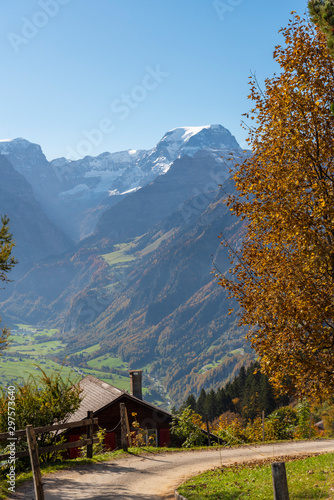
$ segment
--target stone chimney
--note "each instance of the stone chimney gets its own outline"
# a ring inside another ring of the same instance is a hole
[[[131,370],[129,371],[130,379],[130,394],[137,398],[142,400],[142,370]]]

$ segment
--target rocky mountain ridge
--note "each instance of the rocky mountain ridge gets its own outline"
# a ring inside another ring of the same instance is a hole
[[[73,243],[70,238],[64,232],[48,219],[35,196],[32,187],[23,175],[17,170],[12,165],[4,155],[0,155],[0,174],[1,178],[0,191],[0,214],[9,216],[10,220],[10,231],[14,234],[15,246],[13,253],[19,262],[11,272],[10,278],[15,279],[20,276],[35,262],[51,255],[59,255],[68,250],[72,247]]]
[[[5,155],[17,171],[22,174],[31,185],[35,196],[47,216],[66,233],[72,238],[78,241],[92,233],[101,214],[108,208],[117,203],[124,197],[153,181],[156,177],[167,172],[174,160],[185,155],[192,156],[202,149],[215,156],[219,156],[218,150],[227,148],[240,149],[238,143],[229,131],[220,125],[199,127],[181,127],[167,132],[158,144],[150,150],[131,150],[113,153],[103,153],[96,157],[87,156],[81,160],[73,161],[61,158],[48,162],[40,146],[21,138],[0,141],[0,154]]]

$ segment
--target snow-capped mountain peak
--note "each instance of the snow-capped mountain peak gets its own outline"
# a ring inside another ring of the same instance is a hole
[[[166,133],[158,144],[166,148],[170,156],[175,158],[180,149],[185,146],[189,139],[197,134],[205,128],[209,128],[211,126],[203,126],[201,127],[181,127],[175,128]]]
[[[105,152],[95,157],[89,156],[79,160],[71,161],[65,158],[60,158],[48,162],[42,151],[40,146],[21,138],[0,140],[0,154],[6,155],[16,170],[20,172],[32,186],[36,197],[51,220],[60,226],[75,239],[86,235],[93,230],[97,218],[100,214],[100,209],[94,209],[101,205],[102,209],[119,201],[119,197],[126,195],[153,181],[157,176],[165,174],[176,159],[185,156],[193,156],[201,151],[212,156],[217,163],[221,162],[221,150],[228,149],[241,150],[235,138],[227,129],[220,125],[205,125],[203,126],[190,126],[174,128],[166,133],[153,149],[147,150],[130,150],[111,153]],[[84,221],[87,213],[89,213],[89,224]]]
[[[197,151],[204,148],[209,149],[226,149],[224,148],[241,149],[235,138],[227,129],[220,125],[216,124],[217,125],[211,125],[188,127],[181,127],[175,128],[166,133],[157,146],[157,149],[165,148],[168,154],[173,161],[178,157],[186,154],[190,156],[194,155]]]
[[[191,137],[197,134],[204,129],[206,129],[210,128],[210,124],[205,126],[193,127],[180,127],[172,129],[168,132],[165,134],[164,138],[168,137],[170,140],[174,140],[176,141],[180,140],[184,142],[184,143],[188,141]]]

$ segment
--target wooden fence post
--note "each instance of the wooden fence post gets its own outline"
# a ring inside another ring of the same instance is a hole
[[[26,433],[32,470],[33,474],[34,488],[35,490],[36,500],[44,500],[44,496],[42,480],[41,476],[40,465],[37,446],[36,438],[34,429],[32,425],[28,425],[26,428]]]
[[[130,428],[128,416],[127,409],[125,408],[126,425],[127,429],[128,442],[130,447],[132,447],[132,440]]]
[[[123,450],[124,451],[128,451],[127,429],[126,424],[126,414],[125,403],[120,403],[120,411],[121,431],[121,446]]]
[[[284,462],[273,462],[272,465],[272,476],[274,495],[274,500],[289,500],[289,495],[287,482],[286,471]]]
[[[93,437],[93,421],[92,423],[87,425],[87,439],[92,439]],[[93,444],[87,444],[87,458],[92,458],[93,456]],[[89,419],[93,419],[93,411],[87,411],[87,418]]]
[[[265,412],[263,409],[262,414],[262,440],[264,443],[265,439]]]

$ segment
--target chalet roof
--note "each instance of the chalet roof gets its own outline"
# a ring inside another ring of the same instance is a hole
[[[115,400],[126,392],[90,375],[88,375],[81,380],[78,384],[82,390],[82,394],[83,398],[79,408],[75,413],[71,415],[69,421],[75,421],[87,418],[87,411],[92,410],[94,413],[111,402]]]
[[[76,412],[72,414],[68,421],[70,422],[77,421],[87,418],[87,411],[93,411],[95,417],[97,412],[98,412],[121,397],[125,396],[141,405],[172,417],[170,413],[160,408],[150,404],[131,395],[126,391],[117,388],[93,376],[89,375],[81,380],[78,384],[82,390],[82,394],[83,398],[81,402],[80,406]]]

